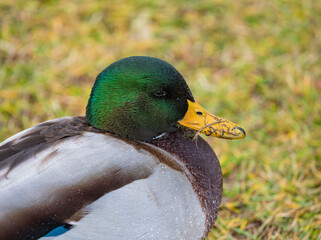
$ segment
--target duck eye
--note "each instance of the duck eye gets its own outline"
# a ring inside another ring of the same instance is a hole
[[[166,92],[162,90],[157,90],[152,93],[157,97],[162,97],[166,96]]]

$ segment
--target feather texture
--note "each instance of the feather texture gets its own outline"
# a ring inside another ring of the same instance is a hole
[[[127,140],[94,128],[85,122],[83,117],[70,117],[45,122],[11,137],[0,145],[0,150],[7,155],[0,160],[0,239],[34,239],[43,236],[52,229],[62,224],[71,224],[71,229],[55,239],[204,239],[216,218],[221,196],[221,171],[210,167],[205,169],[203,165],[211,162],[216,169],[218,163],[215,154],[202,138],[198,142],[198,150],[205,150],[199,155],[188,154],[196,148],[196,143],[184,138],[182,131],[168,136],[170,139],[161,138],[148,143]],[[172,145],[175,149],[169,149],[172,140],[181,144]],[[207,189],[207,186],[215,189]]]

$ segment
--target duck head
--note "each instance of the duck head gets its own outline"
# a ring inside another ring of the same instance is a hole
[[[166,62],[156,58],[140,56],[135,56],[122,59],[115,62],[102,71],[97,77],[96,81],[92,89],[86,111],[86,120],[95,127],[115,134],[121,137],[143,141],[149,140],[163,133],[169,133],[177,131],[180,125],[202,132],[210,136],[214,136],[222,138],[237,139],[245,137],[245,131],[234,123],[215,116],[204,110],[195,100],[186,82],[182,76],[173,66]]]

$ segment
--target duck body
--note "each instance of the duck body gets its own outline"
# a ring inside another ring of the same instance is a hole
[[[69,230],[53,239],[205,239],[216,219],[222,195],[222,177],[219,163],[214,151],[200,136],[196,141],[184,136],[183,130],[146,142],[128,140],[92,127],[83,117],[66,117],[42,123],[9,138],[0,145],[0,239],[36,239],[43,236],[51,230],[59,226],[67,225]]]

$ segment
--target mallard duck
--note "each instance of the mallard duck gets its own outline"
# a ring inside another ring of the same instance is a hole
[[[215,116],[204,110],[195,100],[187,84],[181,74],[170,64],[157,58],[138,56],[117,60],[101,72],[96,79],[90,95],[85,117],[64,117],[44,122],[23,131],[0,143],[0,239],[96,239],[140,239],[205,239],[215,222],[221,201],[222,191],[222,176],[219,162],[213,150],[197,133],[201,132],[218,138],[237,139],[245,137],[245,130],[233,123]]]

